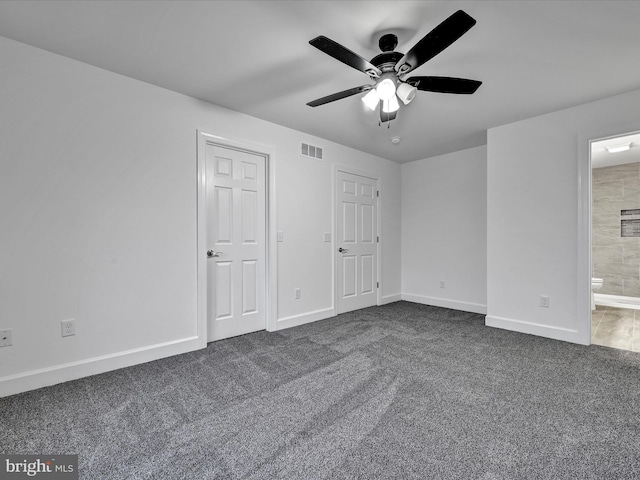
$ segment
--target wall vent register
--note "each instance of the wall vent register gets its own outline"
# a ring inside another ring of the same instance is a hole
[[[323,148],[319,147],[305,143],[301,143],[301,155],[305,157],[321,160],[323,159]]]
[[[640,237],[640,209],[628,209],[626,210],[621,210],[621,237]]]

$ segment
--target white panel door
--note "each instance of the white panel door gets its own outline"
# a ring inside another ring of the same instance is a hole
[[[207,229],[207,302],[208,342],[265,329],[266,325],[265,305],[266,301],[265,265],[266,257],[266,184],[265,180],[266,156],[207,143],[206,147],[205,166]]]
[[[337,224],[337,304],[338,314],[375,305],[377,304],[377,180],[344,172],[338,171],[336,188],[337,196],[337,210],[336,214]]]

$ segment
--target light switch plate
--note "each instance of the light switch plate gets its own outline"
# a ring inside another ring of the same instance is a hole
[[[324,233],[324,242],[331,242],[331,233]]]

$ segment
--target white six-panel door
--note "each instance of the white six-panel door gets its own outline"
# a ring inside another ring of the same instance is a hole
[[[207,304],[208,342],[265,329],[265,315],[266,293],[265,285],[266,241],[266,184],[265,180],[266,160],[265,156],[249,152],[207,143],[205,154],[207,233]]]
[[[377,304],[377,180],[345,172],[338,171],[336,176],[337,210],[336,214],[337,222],[337,306],[338,314],[375,305]]]

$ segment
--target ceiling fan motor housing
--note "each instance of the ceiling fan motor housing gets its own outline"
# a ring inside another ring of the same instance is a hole
[[[395,65],[404,55],[398,52],[388,51],[390,52],[384,52],[378,55],[371,60],[371,63],[383,72],[383,73],[388,72],[395,71]]]

